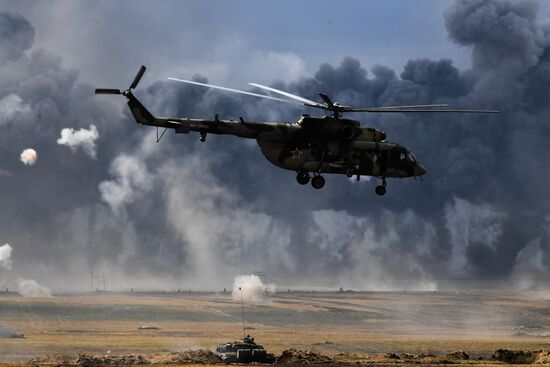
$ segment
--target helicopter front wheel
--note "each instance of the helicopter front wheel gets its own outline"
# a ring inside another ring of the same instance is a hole
[[[308,173],[304,171],[299,171],[296,177],[297,182],[301,185],[305,185],[309,183],[310,179],[310,177]]]

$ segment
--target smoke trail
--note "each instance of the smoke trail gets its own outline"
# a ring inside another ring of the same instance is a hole
[[[266,292],[272,292],[276,289],[274,285],[267,286],[257,275],[250,274],[252,275],[240,275],[235,277],[232,290],[232,299],[236,301],[240,301],[242,296],[242,301],[257,302],[261,301],[265,299]]]
[[[0,247],[0,267],[4,267],[8,269],[11,269],[12,262],[11,258],[12,248],[9,244],[5,244],[1,246]]]
[[[30,112],[30,107],[24,103],[22,99],[17,95],[12,93],[0,99],[0,125],[10,122],[17,114],[21,113]]]
[[[34,280],[30,279],[20,279],[18,282],[18,293],[25,297],[51,297],[51,293],[50,290],[42,286]]]

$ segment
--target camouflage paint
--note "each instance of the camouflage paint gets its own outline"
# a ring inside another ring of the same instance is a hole
[[[410,154],[410,150],[403,146],[385,141],[385,132],[369,127],[361,129],[359,121],[326,116],[321,118],[303,115],[297,123],[247,122],[242,118],[238,121],[218,119],[217,114],[214,120],[162,117],[155,117],[128,91],[124,94],[127,98],[130,109],[137,123],[157,127],[174,129],[176,133],[198,132],[204,134],[232,135],[256,140],[267,160],[278,167],[298,172],[303,171],[308,172],[402,178],[420,176],[427,172]]]

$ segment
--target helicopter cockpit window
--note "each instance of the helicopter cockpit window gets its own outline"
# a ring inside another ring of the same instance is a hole
[[[412,162],[416,162],[416,159],[413,153],[411,152],[407,154],[407,156],[408,160]]]

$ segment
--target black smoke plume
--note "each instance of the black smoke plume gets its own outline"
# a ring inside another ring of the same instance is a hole
[[[266,162],[254,142],[210,135],[204,145],[194,136],[169,136],[160,144],[153,144],[153,130],[134,125],[126,109],[123,115],[104,97],[93,97],[93,86],[78,83],[78,71],[64,69],[59,58],[45,50],[32,49],[34,29],[21,15],[0,12],[0,99],[13,94],[20,98],[18,111],[0,111],[0,151],[0,181],[2,204],[0,231],[13,248],[13,271],[49,280],[50,284],[71,287],[87,284],[90,270],[105,271],[116,286],[174,285],[227,286],[233,275],[259,270],[267,271],[277,284],[345,286],[366,289],[411,288],[432,289],[466,285],[516,287],[541,286],[550,277],[548,223],[550,205],[545,196],[550,183],[549,154],[550,32],[549,23],[537,18],[537,3],[529,1],[466,0],[453,3],[443,16],[451,40],[472,49],[472,69],[459,71],[450,60],[409,59],[401,73],[377,64],[369,73],[356,58],[346,56],[338,66],[323,64],[312,78],[274,85],[315,100],[320,91],[343,103],[356,106],[448,103],[456,107],[495,108],[503,112],[496,116],[413,114],[355,115],[364,125],[384,129],[390,139],[410,147],[429,171],[424,181],[390,180],[388,196],[381,198],[372,194],[376,179],[356,184],[343,177],[331,177],[322,192],[296,185],[293,173],[280,170]],[[303,111],[245,97],[166,82],[158,82],[136,92],[155,114],[211,118],[217,113],[222,118],[295,121]],[[97,159],[57,144],[62,128],[87,129],[91,125],[98,127]],[[41,157],[31,169],[17,162],[20,151],[33,146]]]

